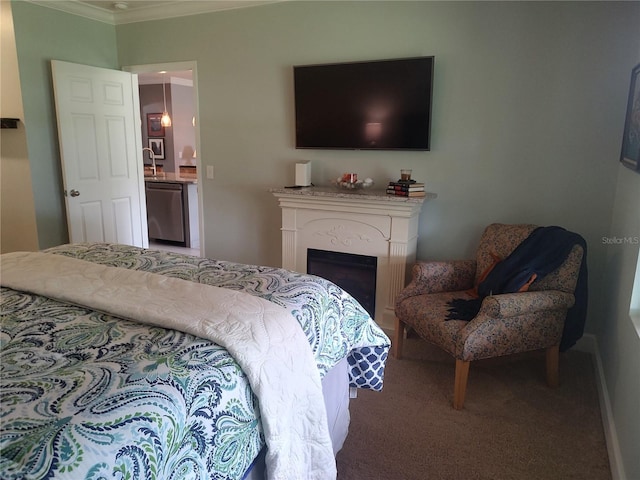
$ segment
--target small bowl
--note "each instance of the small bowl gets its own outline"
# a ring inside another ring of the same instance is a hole
[[[338,188],[345,190],[357,190],[371,188],[374,184],[374,182],[366,182],[362,181],[350,182],[336,181],[335,183]]]

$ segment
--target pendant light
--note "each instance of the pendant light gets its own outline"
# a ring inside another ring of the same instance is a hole
[[[161,119],[161,125],[164,127],[171,127],[172,124],[171,119],[169,115],[167,110],[166,99],[166,85],[164,71],[163,73],[163,90],[164,110]]]

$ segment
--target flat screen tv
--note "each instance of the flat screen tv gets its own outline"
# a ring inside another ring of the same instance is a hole
[[[419,150],[430,150],[431,112],[434,56],[331,64],[294,66],[295,125],[296,129],[296,148],[303,149]]]

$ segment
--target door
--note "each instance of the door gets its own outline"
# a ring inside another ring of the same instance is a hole
[[[146,226],[146,206],[144,198],[144,190],[137,76],[125,72],[52,60],[52,70],[69,237],[71,242],[112,242],[144,247],[148,247],[148,234]]]

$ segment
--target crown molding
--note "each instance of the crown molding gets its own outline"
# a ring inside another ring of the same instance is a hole
[[[57,0],[53,1],[49,0],[23,0],[27,2],[35,4],[40,6],[57,10],[109,24],[115,25],[115,14],[106,10],[74,0]]]
[[[112,12],[77,0],[23,0],[40,6],[57,10],[114,25],[133,23],[171,18],[243,8],[281,2],[287,0],[214,0],[187,2],[180,1],[164,3],[160,5],[139,7],[128,10],[120,10]]]

